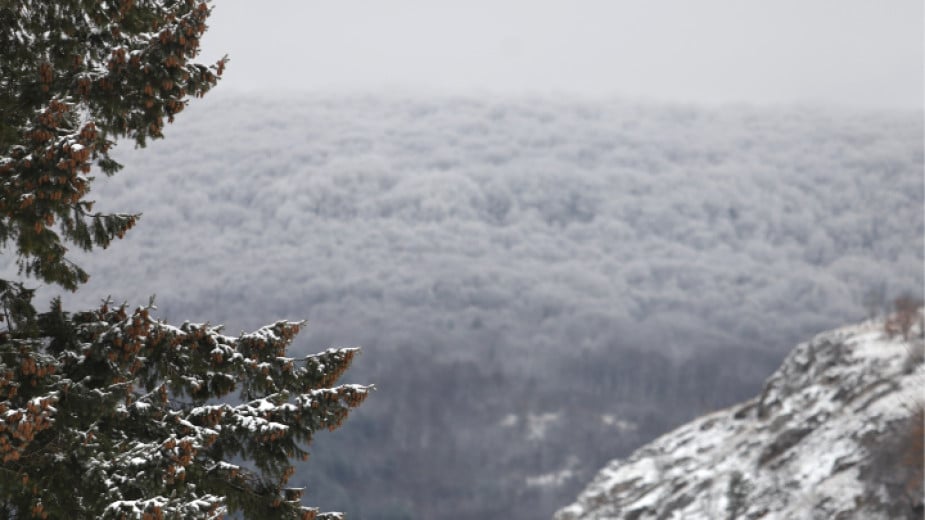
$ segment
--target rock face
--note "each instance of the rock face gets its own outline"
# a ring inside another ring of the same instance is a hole
[[[922,464],[922,408],[925,397],[925,367],[922,363],[923,341],[921,323],[913,328],[909,339],[886,337],[883,323],[869,322],[828,332],[796,347],[777,371],[768,380],[761,395],[740,405],[701,417],[637,450],[628,459],[610,462],[580,495],[575,503],[555,513],[554,520],[649,519],[805,519],[872,519],[923,518]]]

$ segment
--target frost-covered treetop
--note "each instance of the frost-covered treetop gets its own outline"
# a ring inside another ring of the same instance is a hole
[[[333,349],[297,360],[285,354],[302,323],[282,321],[236,338],[223,335],[220,328],[187,323],[175,328],[150,317],[151,305],[133,310],[107,302],[91,312],[65,312],[58,300],[47,313],[37,313],[32,304],[34,293],[22,281],[0,280],[0,518],[179,518],[208,519],[239,511],[249,518],[339,518],[301,505],[301,489],[285,488],[295,460],[307,457],[307,446],[318,429],[335,429],[366,396],[369,386],[334,384],[356,355],[356,349]],[[142,147],[149,138],[161,138],[163,126],[184,108],[190,96],[201,96],[217,83],[226,60],[209,67],[193,63],[210,9],[207,0],[68,0],[57,2],[28,0],[0,3],[0,246],[13,246],[21,273],[74,291],[89,275],[66,258],[68,242],[86,250],[107,245],[134,225],[135,214],[94,214],[89,195],[94,165],[109,176],[121,167],[108,155],[116,138],[130,138]],[[238,401],[226,400],[237,391]]]
[[[196,56],[210,8],[204,0],[83,2],[74,0],[55,2],[27,0],[0,6],[0,212],[0,246],[14,242],[20,267],[26,274],[73,290],[89,276],[66,258],[66,241],[88,251],[94,246],[106,247],[113,238],[120,237],[136,222],[135,214],[101,215],[92,211],[93,202],[86,199],[93,178],[87,176],[95,165],[109,176],[121,167],[109,155],[115,137],[129,137],[142,147],[149,138],[161,138],[163,126],[185,107],[189,96],[201,96],[218,82],[225,60],[210,67],[189,62]]]

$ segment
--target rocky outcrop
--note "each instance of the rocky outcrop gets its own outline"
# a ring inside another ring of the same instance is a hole
[[[600,472],[575,503],[557,512],[554,520],[651,519],[856,519],[923,518],[922,463],[922,411],[925,383],[921,326],[912,329],[909,339],[887,337],[882,323],[869,322],[825,333],[796,347],[777,371],[768,379],[761,395],[743,404],[702,417],[640,448],[627,459],[614,461]]]

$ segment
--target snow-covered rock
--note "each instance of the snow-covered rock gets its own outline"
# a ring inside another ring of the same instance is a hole
[[[639,449],[626,459],[613,461],[598,474],[573,504],[556,512],[554,520],[767,518],[772,519],[872,519],[922,518],[923,505],[921,445],[925,373],[921,324],[914,326],[910,339],[886,337],[882,322],[873,321],[817,335],[812,341],[798,345],[766,383],[761,395],[739,405],[698,418]]]

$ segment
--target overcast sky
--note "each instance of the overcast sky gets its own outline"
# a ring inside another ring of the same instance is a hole
[[[725,0],[624,0],[470,0],[453,2],[432,0],[275,1],[216,0],[210,31],[204,41],[204,58],[212,60],[227,52],[233,58],[222,90],[344,90],[365,92],[390,91],[523,94],[568,93],[685,102],[774,104],[800,102],[837,104],[866,108],[922,108],[923,93],[923,3],[919,0],[783,0],[767,1]]]

